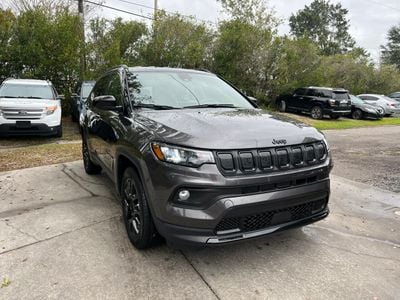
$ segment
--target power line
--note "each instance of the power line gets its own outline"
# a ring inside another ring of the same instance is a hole
[[[366,0],[369,2],[374,4],[379,5],[386,8],[398,11],[400,11],[400,8],[398,8],[391,6],[378,2],[371,0]]]
[[[199,21],[208,23],[216,25],[218,23],[207,20],[197,18],[194,16],[180,14],[179,12],[174,12],[163,9],[151,7],[151,6],[140,4],[138,3],[125,0],[115,0],[117,1],[145,8],[150,9],[157,11],[165,11],[167,14],[179,16],[189,18],[193,18]]]
[[[151,20],[153,20],[153,18],[148,16],[143,15],[121,9],[110,6],[103,4],[102,4],[87,0],[84,0],[84,2],[88,3],[102,7],[113,10],[121,12],[132,15],[143,18]]]

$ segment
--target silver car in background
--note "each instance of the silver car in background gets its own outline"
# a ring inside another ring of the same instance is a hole
[[[387,116],[400,113],[400,103],[397,101],[384,95],[374,94],[361,94],[357,96],[363,100],[367,103],[372,105],[377,106],[382,108],[384,112],[384,115]]]
[[[387,96],[397,101],[400,101],[400,92],[395,92],[390,94]]]

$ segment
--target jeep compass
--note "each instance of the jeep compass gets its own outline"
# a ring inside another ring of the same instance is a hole
[[[87,100],[87,108],[80,120],[83,142],[82,150],[85,170],[89,175],[104,171],[114,182],[121,201],[123,217],[128,236],[133,245],[139,248],[150,247],[160,235],[173,245],[216,245],[258,237],[281,230],[304,225],[323,219],[329,214],[328,203],[330,191],[329,175],[332,165],[329,148],[323,135],[315,129],[299,122],[258,109],[255,103],[233,86],[216,75],[203,71],[167,68],[143,67],[130,68],[123,66],[109,71],[98,80]]]

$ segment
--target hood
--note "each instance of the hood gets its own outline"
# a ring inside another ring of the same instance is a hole
[[[11,108],[32,109],[43,109],[49,106],[59,105],[59,100],[34,99],[20,98],[1,98],[0,96],[0,108]]]
[[[211,109],[198,109],[164,110],[157,111],[144,109],[135,116],[135,120],[140,123],[154,134],[159,140],[167,143],[203,149],[221,150],[228,149],[262,148],[266,147],[283,146],[282,142],[286,142],[286,145],[291,145],[305,143],[323,139],[323,135],[315,129],[301,122],[275,114],[269,113],[259,109],[209,108]]]

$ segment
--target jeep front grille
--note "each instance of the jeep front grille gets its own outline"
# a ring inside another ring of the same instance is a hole
[[[298,168],[319,164],[324,162],[328,155],[324,142],[311,143],[298,145],[279,147],[257,149],[241,150],[215,151],[215,155],[218,167],[223,174],[229,176],[260,173],[265,173],[282,170]]]

